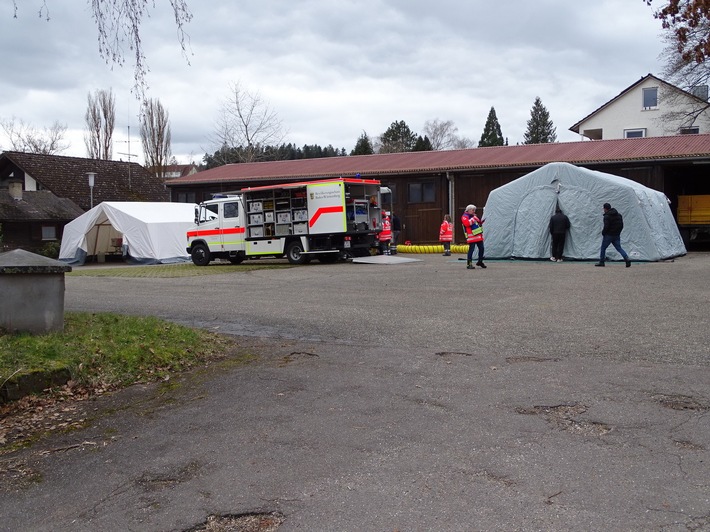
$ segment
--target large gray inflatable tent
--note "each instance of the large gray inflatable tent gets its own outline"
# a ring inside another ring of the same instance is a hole
[[[548,164],[491,192],[484,209],[485,254],[487,258],[510,258],[533,259],[550,258],[551,236],[549,232],[549,221],[557,206],[569,217],[571,224],[566,240],[563,256],[568,259],[579,260],[599,259],[603,218],[603,204],[608,202],[623,215],[624,228],[621,234],[621,245],[632,260],[657,261],[684,255],[686,251],[666,196],[662,193],[625,178],[559,162]],[[609,260],[621,260],[620,254],[610,245],[606,255]]]

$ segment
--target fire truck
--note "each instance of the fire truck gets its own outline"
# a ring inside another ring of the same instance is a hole
[[[187,231],[187,251],[195,265],[205,266],[215,259],[225,259],[237,265],[247,258],[272,257],[286,257],[291,264],[302,264],[315,258],[324,263],[370,254],[377,244],[377,235],[382,229],[382,211],[379,181],[353,178],[336,178],[327,180],[245,188],[234,194],[218,196],[197,206],[195,212],[195,225]]]

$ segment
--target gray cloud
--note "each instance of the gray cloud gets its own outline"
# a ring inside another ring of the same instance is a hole
[[[578,139],[567,128],[648,72],[660,74],[660,27],[644,3],[606,0],[584,3],[555,0],[493,2],[442,0],[438,2],[366,0],[333,3],[320,0],[259,2],[214,0],[200,3],[189,1],[195,19],[186,27],[191,41],[189,63],[182,57],[168,3],[160,0],[143,27],[143,41],[150,68],[150,96],[159,98],[170,113],[174,151],[184,163],[190,154],[198,161],[210,147],[208,139],[222,99],[226,96],[229,84],[237,80],[269,101],[290,133],[286,139],[300,146],[307,143],[352,148],[363,129],[374,138],[396,120],[403,120],[418,133],[428,119],[454,120],[460,134],[478,141],[490,107],[494,105],[504,134],[512,144],[521,141],[535,96],[539,96],[550,112],[561,141]],[[87,92],[112,87],[117,98],[118,137],[125,141],[128,124],[134,137],[130,150],[139,153],[137,112],[138,104],[131,95],[132,65],[110,68],[97,55],[96,31],[86,9],[69,8],[54,0],[50,2],[52,21],[38,20],[35,10],[15,20],[8,14],[0,40],[8,74],[0,82],[0,117],[16,116],[43,128],[57,120],[69,124],[72,155],[84,155],[83,124]]]

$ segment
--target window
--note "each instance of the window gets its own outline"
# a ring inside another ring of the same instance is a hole
[[[390,184],[382,184],[391,190],[388,192],[382,192],[381,197],[382,204],[388,206],[396,203],[396,185]]]
[[[56,232],[56,226],[52,225],[43,225],[41,229],[42,235],[42,241],[52,241],[57,239]]]
[[[178,192],[177,197],[177,202],[184,203],[196,203],[196,196],[195,192]]]
[[[643,109],[654,109],[658,107],[658,87],[653,87],[651,88],[643,88]]]
[[[697,126],[693,126],[691,127],[684,127],[680,128],[680,133],[681,135],[694,134],[699,134],[699,127]]]
[[[207,221],[214,220],[218,218],[218,204],[211,204],[209,205],[205,205],[200,208],[199,216],[198,218],[200,223],[203,223]]]
[[[428,203],[436,201],[435,183],[431,182],[425,183],[410,183],[408,186],[408,203]]]
[[[641,128],[637,129],[630,129],[624,130],[624,138],[641,138],[646,137],[646,129],[644,128]]]
[[[237,218],[239,210],[238,209],[238,203],[236,202],[224,203],[224,218]]]

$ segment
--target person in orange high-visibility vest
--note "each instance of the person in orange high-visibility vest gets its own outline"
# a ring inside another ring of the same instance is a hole
[[[390,242],[392,238],[391,223],[389,215],[390,214],[383,210],[382,217],[382,229],[379,234],[378,238],[380,245],[380,250],[382,254],[389,254],[389,248]]]
[[[443,256],[451,256],[450,246],[453,239],[453,224],[451,220],[451,216],[448,214],[446,214],[440,227],[439,237],[439,241],[443,243],[444,251]]]
[[[474,248],[478,245],[478,260],[475,264],[485,269],[486,265],[483,263],[484,251],[482,221],[475,215],[476,206],[470,203],[466,208],[461,218],[464,232],[469,247],[467,257],[467,269],[476,269],[472,261]]]

